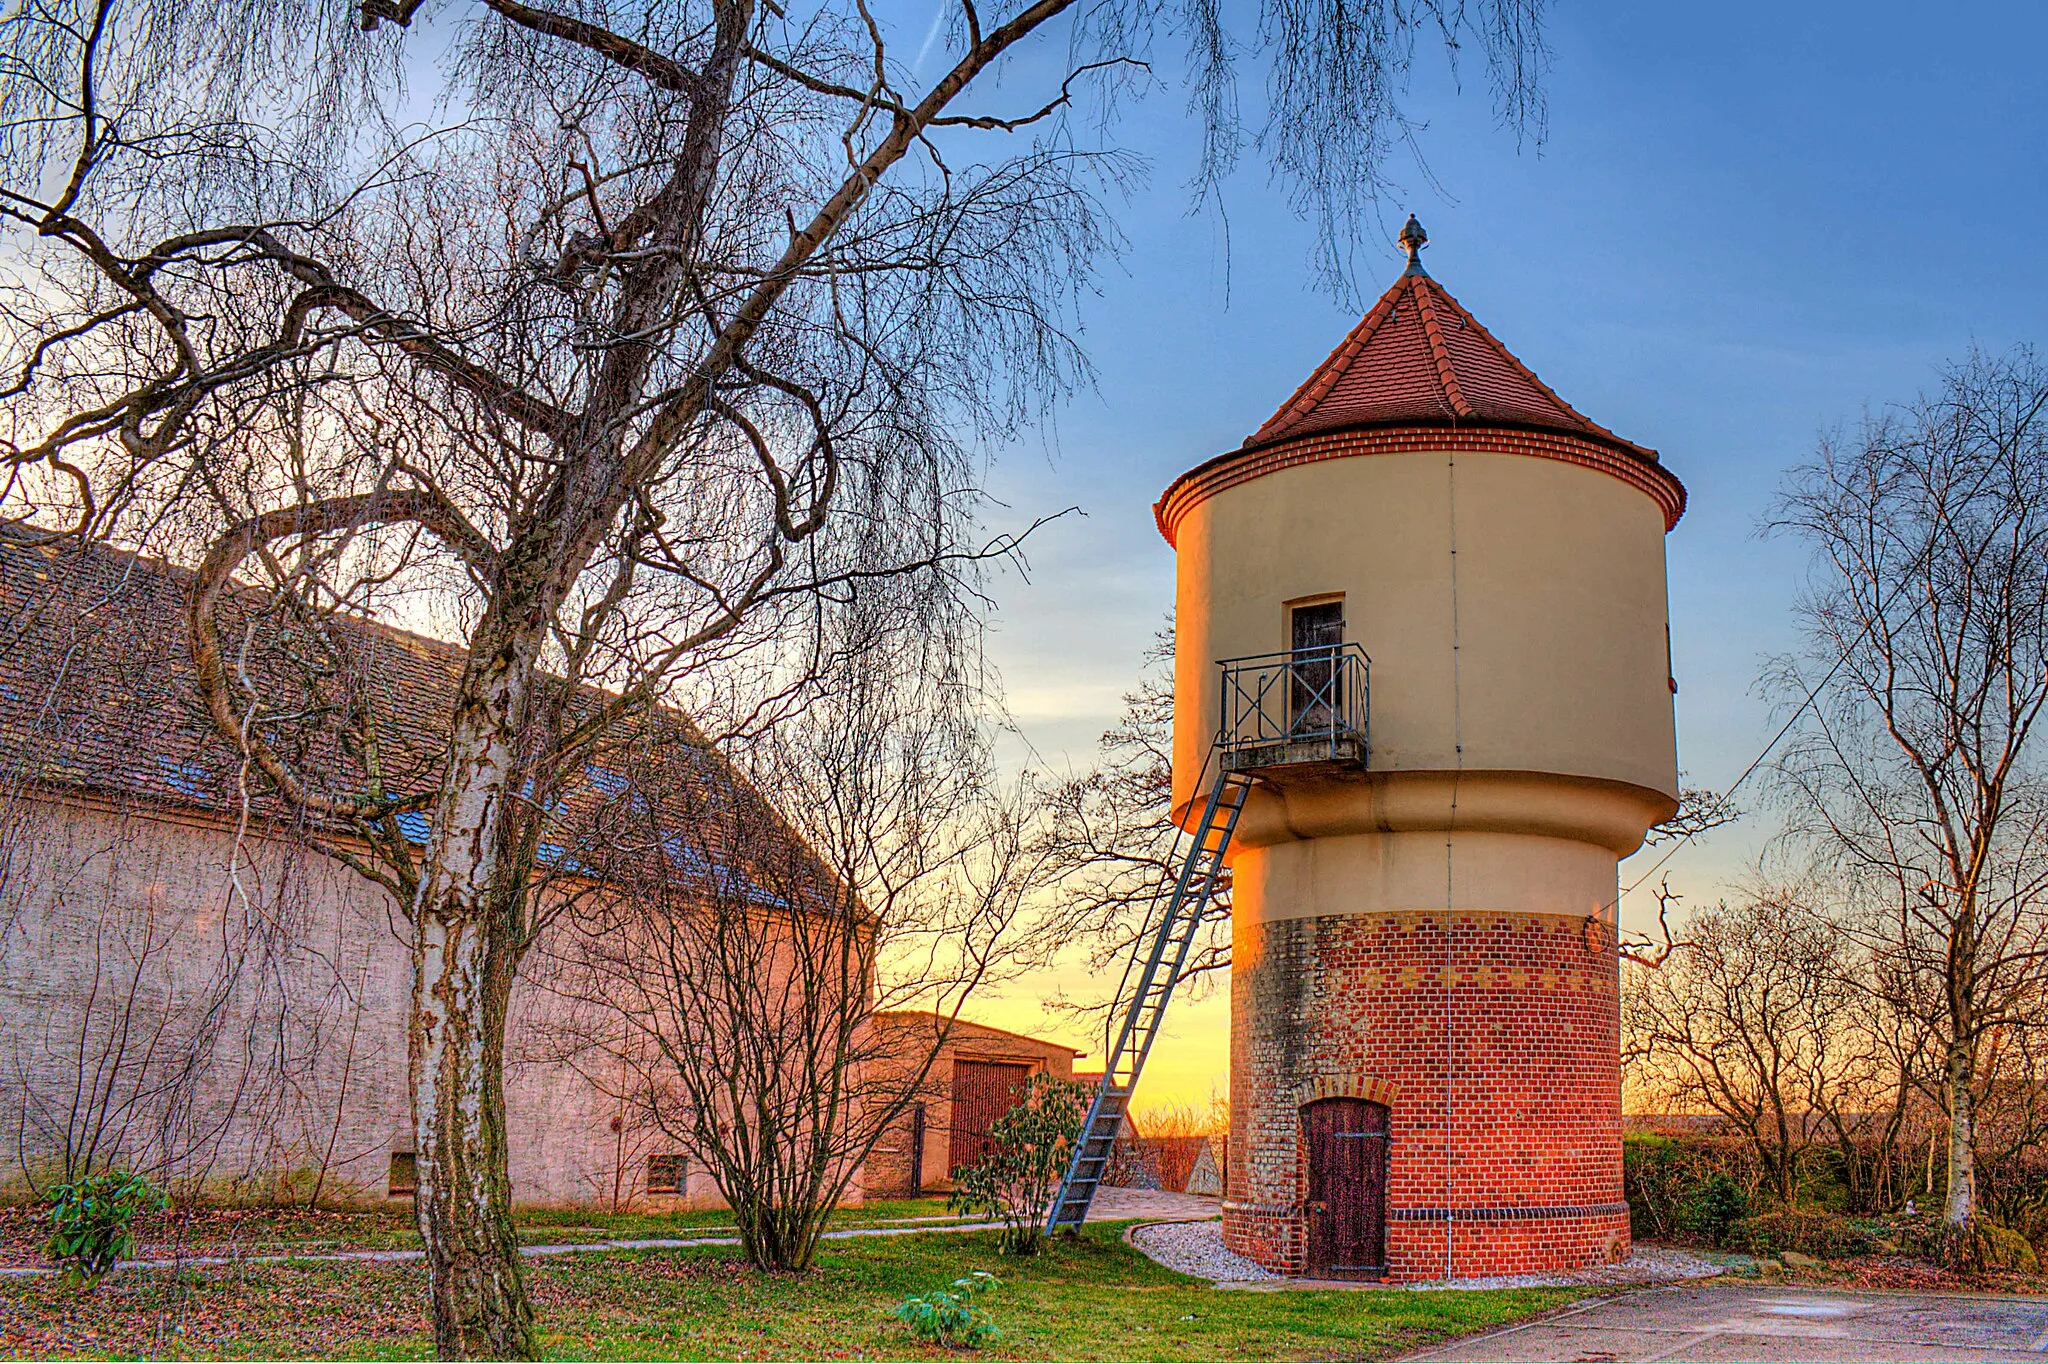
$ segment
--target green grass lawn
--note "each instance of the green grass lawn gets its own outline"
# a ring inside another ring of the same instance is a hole
[[[813,1269],[804,1275],[764,1276],[720,1249],[564,1256],[529,1261],[530,1282],[548,1356],[607,1359],[919,1359],[957,1356],[914,1341],[885,1315],[899,1300],[980,1268],[1001,1276],[1001,1287],[980,1299],[1003,1330],[1002,1340],[978,1353],[988,1359],[1383,1359],[1448,1335],[1477,1331],[1543,1312],[1584,1295],[1578,1290],[1286,1292],[1220,1291],[1160,1268],[1120,1242],[1121,1226],[1107,1225],[1033,1260],[998,1257],[993,1237],[981,1232],[826,1242]],[[416,1358],[428,1353],[420,1266],[300,1263],[193,1272],[125,1271],[86,1296],[48,1277],[0,1281],[0,1350],[11,1356]]]

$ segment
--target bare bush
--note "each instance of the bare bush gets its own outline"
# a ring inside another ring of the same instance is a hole
[[[917,1100],[937,1097],[931,1070],[960,1009],[978,989],[1015,972],[1034,936],[1027,905],[1044,880],[1029,846],[1028,786],[1005,791],[996,781],[971,690],[947,674],[912,616],[868,602],[807,707],[741,753],[745,782],[705,749],[668,746],[622,757],[622,779],[590,856],[609,859],[604,880],[618,891],[579,913],[569,943],[535,978],[576,1005],[557,1034],[564,1053],[597,1076],[621,1076],[620,1096],[638,1125],[658,1132],[709,1174],[734,1210],[746,1254],[764,1269],[806,1268],[826,1220],[877,1145]],[[875,1015],[913,1010],[932,1027],[885,1026]]]
[[[1635,1078],[1638,1093],[1663,1100],[1669,1111],[1715,1113],[1751,1145],[1769,1191],[1783,1206],[1795,1202],[1801,1159],[1826,1134],[1822,1115],[1853,1106],[1874,1088],[1871,1056],[1859,1011],[1865,997],[1850,976],[1856,963],[1839,938],[1786,899],[1763,899],[1713,907],[1692,917],[1683,944],[1658,968],[1629,964],[1623,1023],[1630,1047],[1649,1063]]]

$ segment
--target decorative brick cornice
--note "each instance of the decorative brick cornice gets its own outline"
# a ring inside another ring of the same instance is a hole
[[[1441,1208],[1392,1208],[1386,1214],[1391,1221],[1443,1222],[1482,1222],[1536,1220],[1559,1220],[1619,1216],[1626,1217],[1631,1209],[1625,1201],[1617,1203],[1539,1207],[1517,1206],[1445,1209]]]
[[[1194,506],[1223,490],[1285,468],[1334,459],[1376,455],[1433,452],[1504,454],[1559,460],[1611,475],[1649,495],[1663,514],[1667,531],[1675,526],[1685,510],[1687,494],[1681,482],[1661,465],[1592,440],[1561,432],[1503,427],[1402,426],[1329,432],[1232,451],[1205,462],[1177,478],[1154,505],[1156,524],[1170,544],[1176,543],[1180,522]]]
[[[1297,1109],[1319,1100],[1331,1098],[1352,1098],[1380,1104],[1392,1108],[1400,1087],[1391,1081],[1359,1075],[1337,1077],[1321,1076],[1301,1082],[1284,1091],[1283,1102]]]

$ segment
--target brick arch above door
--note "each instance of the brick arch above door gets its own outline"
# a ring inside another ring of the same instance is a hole
[[[1362,1076],[1320,1076],[1301,1082],[1284,1092],[1284,1102],[1297,1109],[1319,1100],[1331,1098],[1352,1098],[1380,1104],[1391,1109],[1400,1087],[1392,1081]]]

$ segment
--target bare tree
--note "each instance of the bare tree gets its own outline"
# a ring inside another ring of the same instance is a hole
[[[2042,1191],[2048,1180],[2048,1059],[2029,1028],[1999,1028],[1988,1034],[1980,1063],[1983,1079],[1976,1111],[1979,1196],[1996,1219],[2032,1238],[2040,1229],[2043,1214]],[[2027,1008],[2037,1018],[2048,999],[2038,999]]]
[[[1943,374],[1940,391],[1898,411],[1868,418],[1851,439],[1825,439],[1816,462],[1793,473],[1771,524],[1812,548],[1816,572],[1801,609],[1808,648],[1772,674],[1779,695],[1815,697],[1777,768],[1794,835],[1846,892],[1836,920],[1890,960],[1901,1002],[1919,1005],[1942,1054],[1941,1089],[1949,1120],[1946,1232],[1951,1257],[1973,1254],[1981,1048],[1995,1032],[2033,1027],[2048,937],[2048,789],[2035,730],[2048,690],[2048,373],[2024,347],[2002,357],[1978,353]]]
[[[1232,74],[1247,50],[1268,69],[1266,147],[1324,236],[1323,274],[1341,284],[1363,194],[1378,185],[1419,34],[1477,40],[1509,121],[1538,129],[1539,0],[1375,1],[1339,14],[1300,0],[1267,0],[1238,27],[1202,1],[1161,10],[1123,0],[1048,0],[946,11],[931,69],[893,50],[893,32],[860,0],[797,10],[750,0],[647,0],[642,4],[302,0],[215,8],[154,0],[37,0],[0,19],[0,210],[25,249],[5,284],[6,503],[19,515],[132,538],[175,524],[205,543],[189,619],[199,692],[264,789],[377,850],[357,865],[408,906],[415,959],[412,1064],[422,1229],[443,1355],[530,1356],[534,1335],[509,1221],[501,1085],[505,1000],[548,901],[535,858],[564,781],[615,728],[674,686],[675,672],[802,633],[804,599],[873,576],[921,569],[948,580],[975,555],[973,441],[1001,435],[1083,374],[1069,309],[1113,236],[1099,201],[1133,166],[1072,111],[1139,82],[1155,30],[1186,36],[1211,188],[1242,145]],[[339,609],[437,612],[463,635],[467,656],[424,789],[387,780],[374,688],[323,652],[321,618]],[[330,686],[318,713],[359,779],[319,781],[299,762],[301,710],[261,692],[215,615],[242,576],[302,620],[309,662]],[[432,828],[420,856],[395,821],[423,814]],[[996,75],[1037,90],[1016,107],[992,89]],[[595,680],[611,699],[578,706]]]
[[[1624,1029],[1630,1051],[1647,1063],[1637,1083],[1681,1110],[1717,1113],[1750,1143],[1773,1193],[1784,1207],[1794,1202],[1802,1155],[1826,1134],[1825,1113],[1840,1109],[1845,1095],[1866,1095],[1870,1055],[1857,1009],[1864,996],[1849,977],[1856,963],[1839,938],[1800,907],[1782,898],[1767,897],[1734,905],[1723,903],[1693,916],[1684,941],[1655,969],[1632,962],[1626,969]]]
[[[1185,836],[1171,818],[1171,766],[1173,629],[1170,618],[1145,654],[1146,669],[1135,690],[1124,695],[1124,711],[1117,723],[1100,736],[1096,765],[1051,786],[1045,795],[1046,817],[1037,845],[1061,885],[1041,934],[1042,949],[1051,954],[1080,949],[1094,974],[1120,970],[1156,930],[1175,876],[1175,859]],[[1209,907],[1176,985],[1215,979],[1230,963],[1230,900],[1227,874]],[[1095,991],[1065,1004],[1079,1014],[1102,1014],[1105,1028],[1113,1023],[1117,997]]]
[[[1861,1084],[1844,1086],[1828,1097],[1822,1111],[1839,1155],[1841,1177],[1855,1211],[1883,1213],[1906,1197],[1912,1183],[1905,1173],[1913,1158],[1906,1145],[1938,1120],[1943,1085],[1925,1009],[1902,996],[1898,958],[1850,937],[1847,950],[1853,950],[1858,964],[1849,977],[1863,995],[1857,1012],[1862,1033]],[[1832,911],[1840,899],[1823,888],[1807,899]],[[1840,932],[1831,914],[1820,917],[1831,932]]]
[[[982,986],[1008,977],[1025,959],[1042,862],[1029,851],[1028,792],[998,789],[970,687],[948,673],[946,650],[907,612],[887,603],[862,602],[818,693],[802,712],[744,751],[745,783],[705,749],[670,746],[647,751],[620,785],[595,853],[613,860],[604,880],[622,893],[583,913],[554,959],[538,965],[534,982],[573,1002],[557,1030],[561,1053],[598,1077],[621,1076],[621,1096],[639,1126],[657,1132],[708,1173],[734,1211],[745,1253],[764,1270],[806,1268],[825,1223],[877,1145],[930,1089],[930,1071],[963,1004]]]

